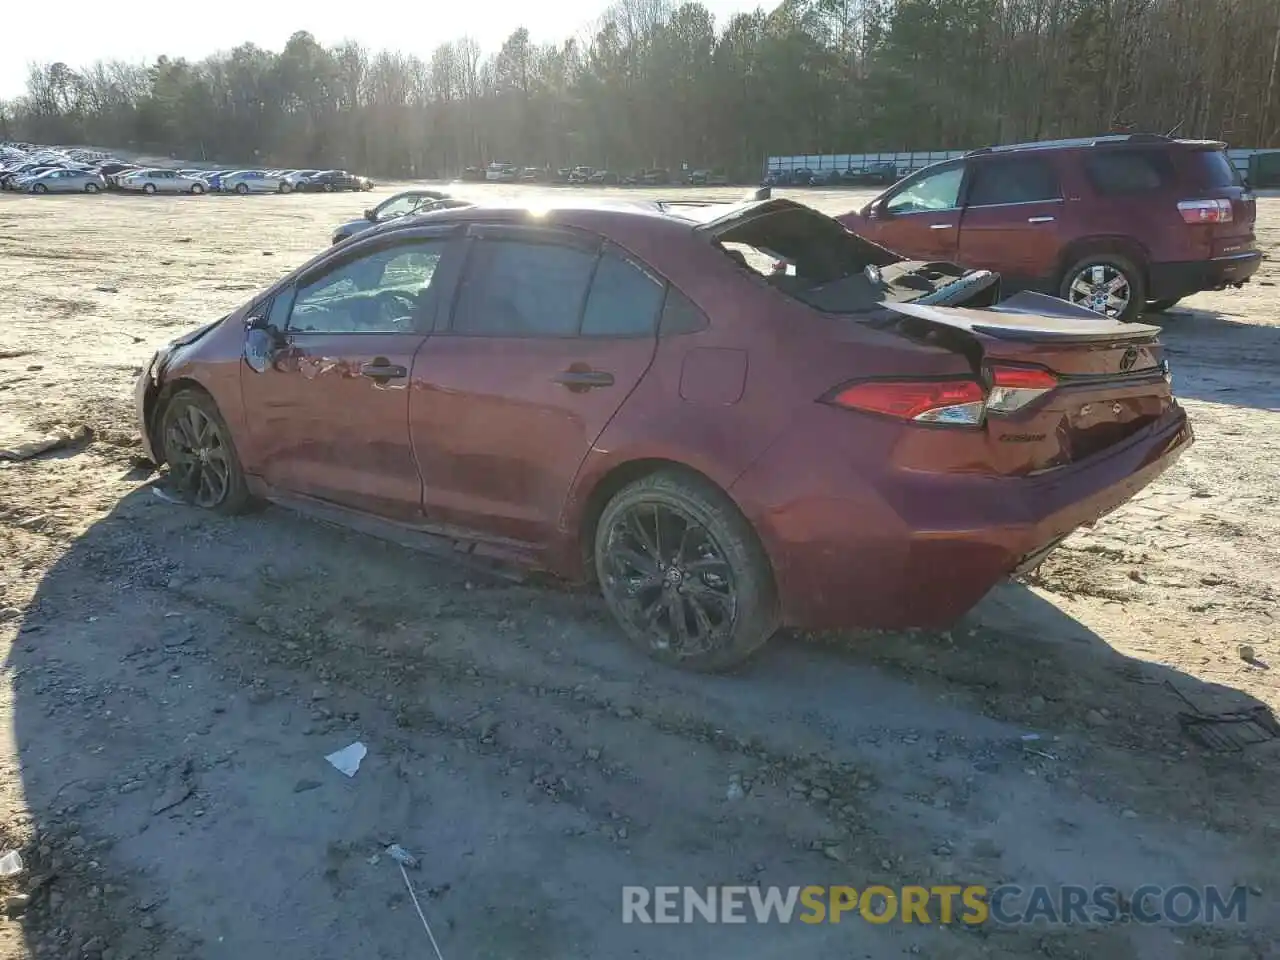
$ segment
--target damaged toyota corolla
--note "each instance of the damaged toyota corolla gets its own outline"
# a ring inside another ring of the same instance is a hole
[[[999,276],[946,264],[906,262],[800,203],[759,195],[729,206],[649,202],[514,208],[475,206],[401,218],[327,250],[233,313],[158,352],[137,385],[137,401],[147,453],[168,468],[172,489],[196,506],[232,514],[258,499],[276,502],[406,543],[431,543],[596,583],[623,632],[653,657],[691,669],[714,670],[740,663],[784,624],[810,628],[944,626],[968,610],[1000,579],[1033,566],[1068,533],[1119,506],[1166,469],[1193,438],[1153,326],[1121,323],[1036,293],[1000,298]]]

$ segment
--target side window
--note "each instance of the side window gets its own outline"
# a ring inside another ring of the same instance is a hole
[[[273,300],[267,316],[268,323],[277,329],[282,331],[287,328],[295,291],[292,285],[278,292]]]
[[[506,240],[481,240],[474,243],[454,314],[452,330],[462,334],[518,337],[577,335],[584,300],[595,262],[595,253],[556,244]]]
[[[663,308],[660,324],[660,335],[666,336],[697,332],[707,327],[709,323],[707,317],[691,300],[675,287],[669,285]]]
[[[955,208],[958,204],[959,193],[964,171],[963,166],[955,166],[924,177],[890,198],[885,207],[886,211],[893,214],[900,214],[946,210]]]
[[[1015,159],[981,160],[974,163],[968,198],[968,206],[980,206],[1025,203],[1056,200],[1062,197],[1052,165],[1043,158],[1025,157]]]
[[[583,316],[581,332],[585,336],[653,336],[658,315],[663,305],[664,285],[640,267],[619,255],[606,251],[598,262]]]
[[[432,278],[448,241],[442,238],[402,244],[377,251],[347,262],[298,289],[289,314],[288,329],[304,333],[413,333],[416,319],[430,302]]]
[[[1148,150],[1102,150],[1087,154],[1084,163],[1087,176],[1099,194],[1111,196],[1146,192],[1160,189],[1173,182],[1174,172],[1170,158],[1165,152]]]

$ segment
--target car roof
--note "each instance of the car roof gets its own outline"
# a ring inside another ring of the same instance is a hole
[[[370,233],[396,230],[426,223],[451,222],[499,221],[525,225],[542,225],[581,229],[608,237],[635,231],[666,232],[687,236],[691,229],[699,224],[729,211],[734,205],[730,203],[718,203],[704,207],[695,203],[686,204],[679,202],[604,199],[591,202],[550,199],[545,202],[533,202],[525,204],[501,203],[478,203],[470,206],[428,211],[395,220],[375,228]]]
[[[1195,149],[1225,149],[1227,144],[1221,141],[1207,140],[1177,139],[1163,135],[1138,133],[1134,134],[1116,134],[1091,137],[1036,141],[984,147],[966,153],[965,157],[974,157],[1031,151],[1083,149],[1111,146],[1174,146]]]

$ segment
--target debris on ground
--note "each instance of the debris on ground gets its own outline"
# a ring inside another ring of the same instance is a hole
[[[418,869],[420,865],[419,860],[399,844],[393,843],[386,848],[387,855],[400,864],[411,869]]]
[[[328,762],[347,777],[354,777],[367,753],[367,747],[357,740],[348,746],[325,757]]]
[[[24,863],[20,853],[16,850],[10,850],[0,857],[0,877],[6,877],[13,876],[23,871],[24,867]]]
[[[39,439],[0,448],[0,459],[17,462],[32,459],[44,453],[63,448],[86,439],[90,436],[90,432],[86,426],[80,425],[74,428],[61,427]]]
[[[193,795],[195,791],[195,785],[193,777],[193,766],[190,760],[182,762],[172,773],[166,785],[153,804],[151,810],[154,815],[163,813],[179,805]]]

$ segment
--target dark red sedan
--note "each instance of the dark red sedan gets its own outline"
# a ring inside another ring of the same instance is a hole
[[[178,492],[200,507],[234,513],[257,497],[283,503],[405,542],[428,538],[598,584],[627,636],[660,659],[697,669],[727,668],[760,647],[780,626],[944,626],[969,609],[1001,578],[1035,563],[1065,535],[1116,507],[1157,476],[1192,439],[1152,326],[1125,324],[1032,292],[1001,300],[996,274],[901,260],[798,202],[758,197],[730,206],[577,203],[540,210],[475,206],[398,219],[330,248],[242,308],[159,351],[137,384],[145,446]]]

